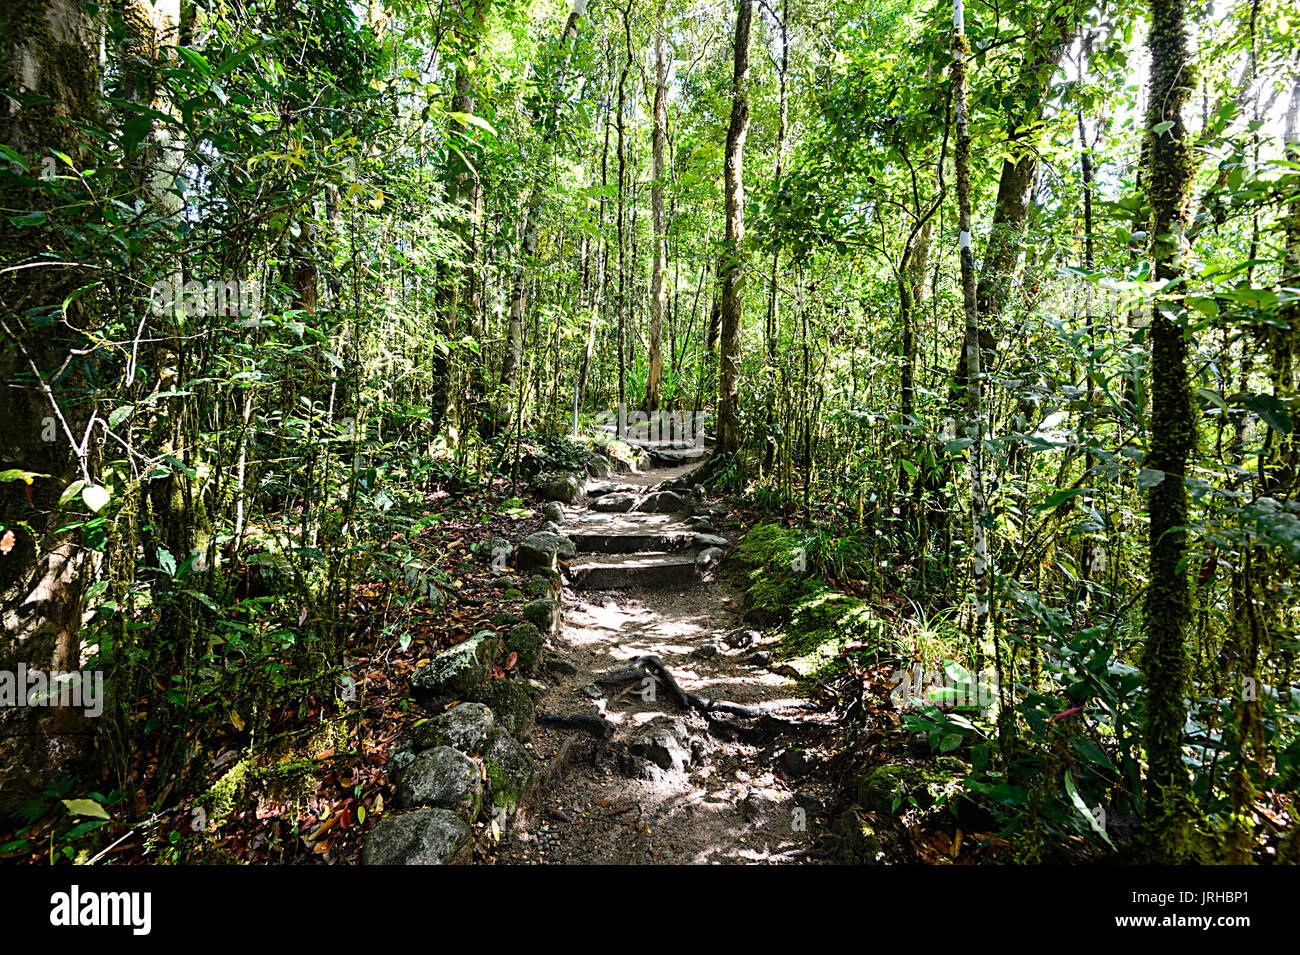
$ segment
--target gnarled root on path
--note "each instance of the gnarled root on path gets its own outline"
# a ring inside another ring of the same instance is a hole
[[[604,743],[615,731],[615,724],[598,716],[584,715],[537,714],[536,722],[588,732],[597,737],[600,743]]]
[[[600,684],[620,684],[645,679],[648,675],[660,682],[666,687],[674,701],[684,708],[697,710],[712,723],[722,714],[748,719],[758,719],[781,710],[798,709],[807,710],[816,708],[808,702],[777,702],[752,706],[721,700],[712,700],[688,692],[681,688],[671,673],[656,655],[646,655],[636,659],[629,666],[605,675],[594,681]]]

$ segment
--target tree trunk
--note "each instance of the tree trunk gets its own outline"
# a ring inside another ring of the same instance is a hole
[[[1037,168],[1037,152],[1032,141],[1024,142],[1024,128],[1033,128],[1041,116],[1049,86],[1079,13],[1073,4],[1058,9],[1040,30],[1027,38],[1025,53],[1011,99],[1017,106],[1007,115],[1008,147],[1021,150],[1015,159],[1005,159],[1001,170],[997,197],[976,293],[977,305],[984,331],[984,349],[989,350],[996,346],[996,338],[992,331],[1010,298],[1011,278],[1020,254],[1023,232],[1029,213]],[[954,374],[949,397],[949,413],[955,416],[963,402],[963,392],[970,374],[967,364],[968,351],[963,348]]]
[[[666,270],[666,231],[664,197],[665,159],[665,148],[667,136],[667,69],[664,32],[661,26],[656,28],[656,81],[654,101],[653,156],[651,196],[653,239],[654,245],[651,287],[649,346],[646,391],[643,406],[647,413],[656,410],[660,402],[659,394],[662,371],[662,342],[663,320],[667,299]],[[660,18],[662,24],[665,9],[661,5]]]
[[[1150,570],[1145,609],[1146,640],[1141,663],[1148,695],[1144,731],[1149,767],[1146,783],[1146,833],[1151,861],[1170,863],[1182,861],[1187,853],[1190,802],[1187,771],[1182,754],[1190,671],[1184,635],[1191,616],[1189,583],[1186,570],[1188,502],[1185,484],[1186,467],[1195,442],[1195,425],[1188,379],[1188,338],[1185,303],[1177,286],[1184,274],[1183,251],[1188,220],[1191,178],[1189,138],[1181,115],[1194,81],[1186,50],[1184,0],[1151,0],[1149,45],[1151,54],[1147,141],[1149,162],[1147,196],[1150,207],[1150,248],[1156,282],[1174,284],[1153,305],[1150,329],[1152,409],[1150,447],[1145,467],[1163,476],[1148,492]]]
[[[508,393],[515,384],[523,347],[523,324],[527,301],[526,296],[530,262],[536,256],[539,234],[539,223],[543,193],[540,174],[535,181],[526,205],[520,231],[523,237],[519,258],[512,273],[506,348],[502,364],[501,383]],[[564,76],[577,32],[578,21],[585,11],[587,0],[573,0],[570,14],[561,37],[562,59],[559,73],[550,88],[551,99],[547,106],[547,123],[543,132],[542,143],[545,148],[553,142],[557,127],[555,120],[563,85]]]
[[[1041,118],[1049,87],[1079,16],[1076,4],[1071,3],[1056,10],[1027,41],[1027,50],[1013,90],[1014,112],[1008,116],[1009,146],[1019,152],[1015,158],[1004,160],[984,261],[977,288],[977,306],[986,325],[1001,315],[1009,298],[1011,279],[1020,252],[1022,236],[1031,204],[1030,200],[1037,172],[1037,153],[1032,139],[1037,133],[1031,133],[1029,142],[1016,142],[1021,129],[1034,127]]]
[[[453,355],[454,341],[459,329],[460,292],[463,286],[468,292],[472,277],[472,262],[468,262],[459,270],[446,263],[439,265],[439,285],[435,309],[441,343],[435,343],[431,360],[432,395],[430,405],[430,436],[435,439],[445,429],[449,448],[456,443],[459,413],[457,405]],[[471,180],[474,174],[459,152],[467,148],[465,143],[457,144],[457,139],[462,139],[466,124],[455,116],[448,119],[447,138],[449,145],[457,145],[457,150],[447,149],[446,198],[448,204],[459,209],[460,218],[452,223],[452,228],[459,238],[463,255],[469,256],[469,236],[472,213]],[[469,0],[467,13],[468,27],[463,38],[466,47],[457,63],[454,94],[450,105],[453,112],[472,116],[475,106],[475,98],[472,81],[487,9],[487,0]]]
[[[617,342],[618,419],[623,422],[626,408],[626,365],[628,310],[626,191],[627,187],[625,118],[626,104],[626,83],[632,60],[632,49],[630,32],[631,0],[622,11],[626,41],[626,57],[619,77],[616,112],[618,181],[616,212],[618,255]],[[619,438],[626,437],[620,432]]]
[[[0,358],[0,469],[29,472],[27,479],[0,481],[0,620],[5,637],[0,644],[0,670],[65,671],[80,668],[83,569],[88,558],[78,533],[57,531],[67,518],[58,503],[63,490],[76,479],[91,481],[89,405],[75,399],[86,385],[78,371],[60,375],[70,349],[84,345],[79,331],[88,325],[89,296],[70,302],[57,322],[28,324],[22,316],[30,309],[55,308],[89,279],[77,269],[34,267],[0,276],[0,330],[5,342]],[[19,0],[4,13],[0,85],[16,97],[0,96],[0,141],[24,159],[31,179],[39,177],[56,150],[70,156],[79,169],[87,153],[72,121],[95,120],[99,94],[99,25],[82,4],[68,0]],[[43,705],[0,708],[0,810],[9,809],[86,752],[90,725],[79,708]],[[45,212],[49,223],[7,230],[0,240],[0,269],[33,259],[30,253],[62,242],[56,227],[79,228],[79,224],[38,189],[12,180],[0,189],[0,207]]]
[[[954,0],[954,52],[953,75],[956,131],[955,154],[956,189],[959,209],[959,250],[965,317],[964,345],[968,375],[966,395],[966,435],[972,442],[969,448],[974,601],[975,670],[980,668],[990,606],[990,558],[987,535],[992,520],[984,497],[983,449],[980,317],[978,309],[974,259],[971,244],[971,192],[970,173],[971,139],[969,129],[966,60],[969,50],[964,28],[963,0]]]
[[[743,271],[744,210],[743,155],[749,120],[749,107],[745,88],[748,71],[752,0],[740,0],[735,29],[731,117],[726,140],[724,180],[725,198],[725,241],[719,268],[721,280],[719,314],[720,336],[720,365],[717,449],[720,455],[736,454],[740,449],[739,394],[740,332],[743,303],[744,276]]]
[[[604,236],[606,202],[605,189],[607,185],[611,122],[609,105],[612,92],[611,88],[606,91],[604,114],[604,130],[600,169],[601,198],[599,207],[597,232],[600,237],[597,266],[597,277],[592,290],[591,309],[578,383],[577,402],[580,410],[585,400],[596,337],[598,322],[604,315],[606,296],[606,270],[608,255],[608,244]],[[608,74],[612,88],[612,59],[609,64]]]
[[[777,63],[778,75],[778,126],[773,175],[773,194],[779,189],[783,172],[783,163],[788,124],[789,14],[789,1],[785,0],[779,22],[780,36],[780,55]],[[777,340],[779,328],[778,287],[777,283],[780,254],[778,250],[773,252],[769,280],[769,289],[765,331],[768,374],[774,376],[777,357]],[[769,387],[766,394],[764,417],[764,445],[762,472],[766,476],[773,469],[778,448],[775,406],[775,387]]]
[[[1085,271],[1091,273],[1095,267],[1095,248],[1093,203],[1095,187],[1094,145],[1088,139],[1083,106],[1079,105],[1077,119],[1080,142],[1080,164],[1083,213],[1084,252],[1083,265]],[[1094,361],[1097,331],[1094,310],[1094,290],[1092,282],[1085,282],[1086,309],[1085,314],[1085,325],[1088,337],[1089,363],[1086,376],[1087,397],[1084,424],[1086,447],[1084,468],[1086,485],[1094,484],[1092,472],[1095,465],[1094,449],[1096,426],[1095,402],[1096,396]],[[1105,536],[1101,533],[1089,535],[1085,543],[1086,550],[1083,565],[1085,579],[1091,581],[1099,580],[1105,569]],[[1084,83],[1084,70],[1092,51],[1092,34],[1084,32],[1079,59],[1079,84]],[[1095,506],[1093,495],[1089,492],[1084,495],[1084,510],[1092,510]]]

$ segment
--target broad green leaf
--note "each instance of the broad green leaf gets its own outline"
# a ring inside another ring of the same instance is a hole
[[[1144,468],[1139,471],[1135,482],[1137,487],[1142,490],[1146,490],[1156,486],[1163,482],[1166,476],[1165,472],[1161,470]]]
[[[208,60],[201,54],[184,46],[180,46],[176,48],[181,57],[192,67],[204,77],[210,77],[212,74],[212,68]]]
[[[77,480],[67,487],[59,499],[59,506],[65,505],[80,493],[86,485],[85,480]]]
[[[107,820],[112,818],[106,810],[95,800],[87,799],[65,799],[61,800],[70,812],[76,815],[93,817]]]
[[[92,512],[99,513],[109,502],[110,496],[107,490],[101,486],[91,484],[82,488],[81,493],[82,500]]]
[[[20,469],[7,469],[0,472],[0,483],[9,483],[18,481],[22,481],[30,486],[36,478],[47,478],[51,475],[36,472],[32,472]]]
[[[1065,773],[1065,786],[1072,803],[1080,814],[1086,821],[1090,829],[1097,834],[1109,845],[1114,846],[1104,828],[1098,825],[1092,811],[1086,804],[1078,791],[1071,774],[1067,769]]]
[[[29,226],[34,226],[43,224],[46,220],[46,214],[42,211],[34,211],[20,216],[7,216],[8,220],[15,228],[23,228]]]
[[[1253,412],[1273,430],[1283,435],[1291,433],[1292,427],[1291,419],[1285,408],[1279,399],[1269,394],[1247,395],[1243,402],[1247,409]]]
[[[486,120],[481,117],[466,113],[457,111],[450,111],[446,114],[454,120],[464,125],[474,126],[490,133],[495,136],[497,131]]]
[[[1088,488],[1071,488],[1055,492],[1049,496],[1038,508],[1039,511],[1043,511],[1050,510],[1071,499],[1079,495],[1087,493],[1094,489]]]

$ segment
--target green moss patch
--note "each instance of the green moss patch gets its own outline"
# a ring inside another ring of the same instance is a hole
[[[865,643],[864,653],[883,652],[888,648],[889,629],[863,600],[835,588],[831,583],[808,572],[808,558],[803,550],[804,532],[764,523],[751,529],[737,549],[734,564],[738,569],[735,583],[745,590],[750,607],[781,621],[780,641],[773,655],[808,679],[824,679],[845,666],[840,655],[849,644]]]

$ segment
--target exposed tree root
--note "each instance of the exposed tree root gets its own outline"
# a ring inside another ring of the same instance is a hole
[[[536,722],[572,729],[578,730],[592,734],[603,744],[615,731],[615,724],[600,717],[585,715],[537,714]]]
[[[803,860],[823,860],[835,858],[837,854],[831,850],[819,849],[794,849],[772,855],[768,861],[775,862],[795,862]]]
[[[568,735],[562,742],[556,754],[547,763],[537,786],[537,792],[542,791],[556,781],[564,772],[571,761],[574,753],[574,737]]]
[[[746,719],[758,719],[783,710],[797,709],[806,710],[816,708],[806,702],[779,702],[750,706],[723,700],[713,700],[690,693],[681,688],[671,673],[656,655],[647,655],[634,660],[631,665],[599,678],[595,682],[602,684],[620,684],[643,679],[647,676],[655,678],[665,686],[673,700],[684,709],[695,709],[713,723],[721,713]]]

